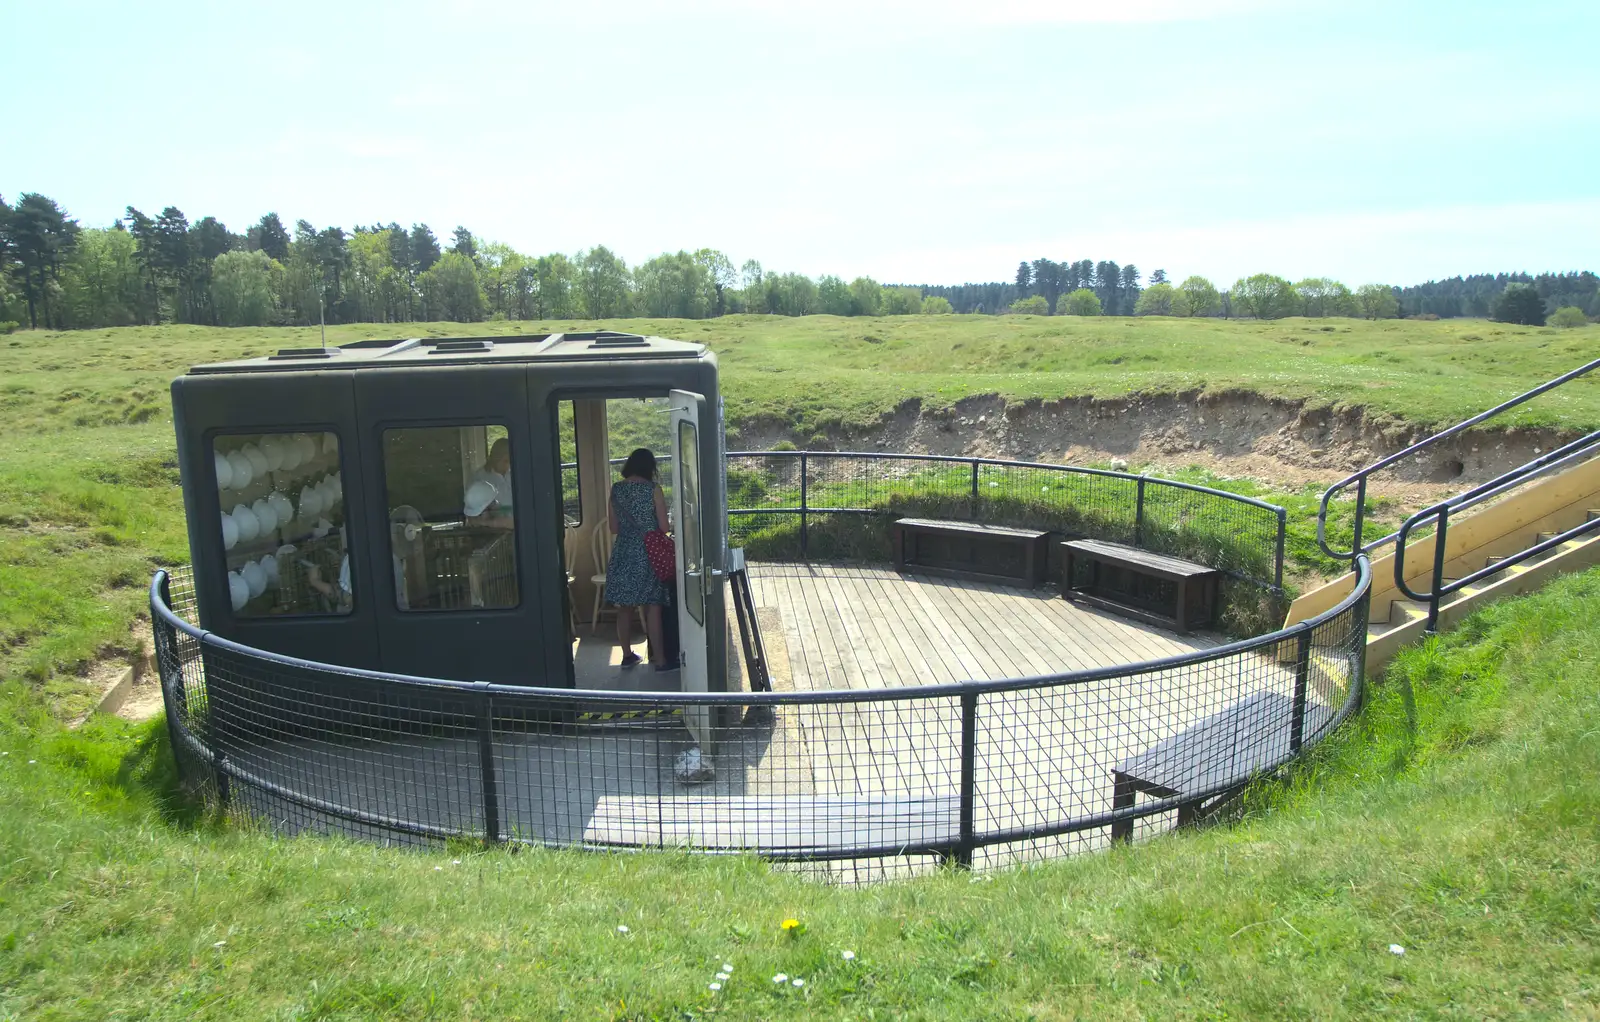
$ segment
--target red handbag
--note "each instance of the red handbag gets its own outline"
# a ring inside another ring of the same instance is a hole
[[[676,572],[675,553],[672,540],[666,533],[659,530],[652,530],[644,534],[644,547],[651,568],[656,577],[663,582],[672,580]]]
[[[664,582],[672,580],[676,573],[675,552],[672,539],[664,532],[659,529],[652,529],[644,532],[643,539],[647,560],[653,573],[658,580]],[[615,494],[613,493],[613,503],[615,503]]]

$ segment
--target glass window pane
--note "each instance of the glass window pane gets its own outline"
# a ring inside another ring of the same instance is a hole
[[[473,425],[385,430],[383,438],[384,468],[390,527],[391,566],[395,580],[396,606],[403,611],[462,611],[515,607],[519,604],[510,442],[504,425]]]
[[[704,624],[704,569],[702,547],[700,488],[696,425],[686,420],[679,424],[678,454],[683,463],[679,466],[678,478],[681,494],[683,520],[679,528],[686,577],[684,581],[685,605],[696,622]]]
[[[345,536],[345,513],[337,436],[330,432],[275,433],[221,435],[213,439],[214,471],[223,516],[219,525],[228,573],[226,582],[234,614],[240,617],[351,613],[354,592]]]
[[[581,524],[582,516],[580,477],[578,469],[574,403],[570,400],[557,402],[558,457],[561,468],[563,511],[566,527],[571,528]]]

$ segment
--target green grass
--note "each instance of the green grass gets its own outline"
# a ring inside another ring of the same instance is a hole
[[[1237,388],[1322,402],[1366,405],[1378,413],[1437,423],[1457,419],[1578,364],[1598,347],[1600,327],[1561,331],[1468,321],[1370,323],[1352,320],[1252,322],[1014,317],[781,318],[740,316],[708,321],[355,325],[330,328],[330,343],[382,336],[520,332],[604,325],[705,341],[721,358],[731,424],[779,424],[801,441],[833,426],[869,424],[907,398],[938,405],[990,392],[1018,398]],[[189,365],[317,343],[317,330],[164,327],[57,333],[21,331],[0,341],[0,600],[0,679],[25,679],[45,689],[61,714],[81,712],[93,695],[76,675],[88,660],[128,644],[128,624],[143,602],[143,584],[154,566],[188,559],[176,479],[167,385]],[[1600,381],[1585,380],[1531,405],[1511,421],[1584,429],[1600,425]],[[1307,579],[1329,568],[1307,539],[1307,516],[1299,510],[1291,520],[1290,575]],[[1298,509],[1307,501],[1254,484],[1226,482]]]
[[[1600,735],[1600,571],[1480,613],[1460,631],[1404,654],[1358,716],[1283,784],[1258,786],[1230,824],[1100,855],[986,877],[953,874],[879,887],[840,890],[773,873],[750,859],[710,860],[672,854],[596,855],[461,848],[423,854],[326,839],[277,840],[176,814],[162,728],[102,721],[69,736],[13,685],[0,721],[0,979],[0,1018],[354,1019],[359,1018],[1072,1018],[1145,1019],[1595,1018],[1600,1012]],[[706,988],[724,961],[735,971],[719,994]],[[771,983],[778,971],[807,980],[803,990]],[[797,938],[779,929],[790,916],[806,924]]]

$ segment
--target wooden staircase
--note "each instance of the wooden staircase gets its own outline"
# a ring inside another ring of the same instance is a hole
[[[1444,577],[1447,583],[1504,560],[1600,516],[1600,458],[1535,481],[1451,522],[1446,532]],[[1599,530],[1568,541],[1504,569],[1441,599],[1437,629],[1448,630],[1491,601],[1539,588],[1555,577],[1600,564],[1600,534]],[[1394,552],[1374,558],[1366,663],[1368,675],[1379,673],[1397,651],[1426,635],[1428,609],[1426,602],[1409,599],[1395,584]],[[1408,588],[1424,594],[1432,587],[1436,540],[1430,535],[1408,542],[1404,563]],[[1305,593],[1291,605],[1286,625],[1309,618],[1334,605],[1349,592],[1354,578],[1348,575]]]

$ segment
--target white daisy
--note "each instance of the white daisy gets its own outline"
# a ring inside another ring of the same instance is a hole
[[[714,992],[722,989],[722,984],[719,982],[713,982],[709,984],[709,989]]]
[[[841,955],[842,959],[849,961],[855,959],[857,954],[852,950],[842,950]]]
[[[618,933],[625,934],[631,933],[629,927],[625,925],[618,925],[616,929]]]
[[[779,984],[787,982],[789,978],[786,974],[778,973],[773,978],[773,982]]]
[[[1390,944],[1389,949],[1390,953],[1400,957],[1405,954],[1405,948],[1398,944]]]
[[[803,979],[797,978],[792,981],[792,985],[797,988],[805,986],[805,982]]]

